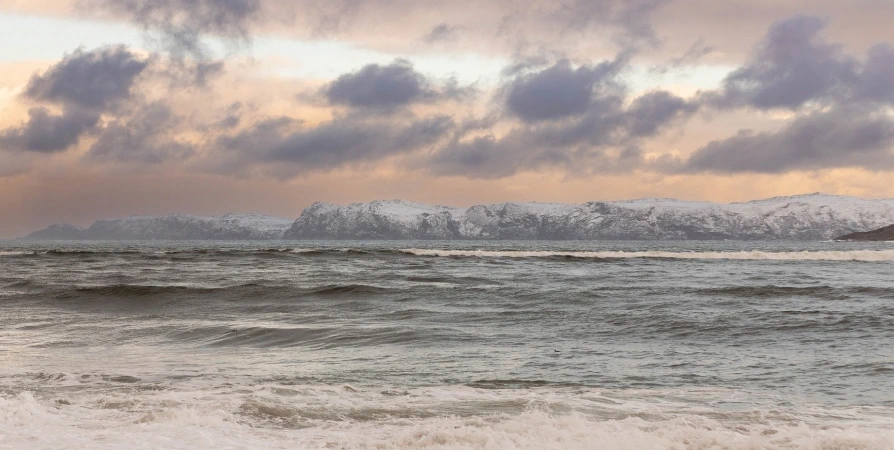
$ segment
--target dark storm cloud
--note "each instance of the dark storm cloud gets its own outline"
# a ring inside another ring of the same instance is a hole
[[[424,76],[416,71],[410,62],[405,60],[398,60],[388,65],[370,64],[353,73],[342,75],[327,87],[325,93],[331,103],[366,108],[393,108],[435,97],[436,93],[430,88]]]
[[[126,100],[131,96],[133,86],[140,75],[149,66],[149,61],[138,56],[124,47],[116,46],[87,51],[80,49],[66,56],[59,62],[41,74],[34,74],[23,95],[33,100],[55,102],[77,107],[102,110],[115,106],[119,102]]]
[[[155,164],[182,160],[190,156],[194,150],[191,145],[177,140],[173,135],[182,118],[174,114],[169,107],[162,103],[156,102],[141,107],[137,113],[132,116],[115,120],[102,129],[97,140],[89,150],[88,157],[95,160],[144,164]]]
[[[642,140],[655,135],[674,123],[691,115],[698,109],[698,105],[664,91],[651,92],[629,100],[624,86],[616,79],[624,58],[598,65],[574,68],[565,60],[536,72],[529,73],[508,81],[506,106],[522,122],[499,137],[488,129],[460,129],[451,140],[419,165],[434,173],[444,175],[462,175],[478,178],[497,178],[509,176],[521,171],[556,168],[572,173],[613,172],[631,170],[644,164],[639,146]]]
[[[887,43],[882,43],[874,46],[868,51],[867,59],[855,83],[854,90],[854,95],[856,99],[867,101],[887,103],[894,106],[894,45]]]
[[[469,93],[468,88],[459,87],[454,80],[442,86],[437,86],[416,70],[409,61],[399,59],[387,65],[370,64],[353,73],[345,74],[339,77],[324,89],[324,93],[330,103],[358,108],[381,110],[390,110],[416,103],[428,102],[450,98],[461,98]]]
[[[698,109],[698,105],[664,91],[656,91],[644,95],[634,100],[626,112],[628,132],[633,137],[647,137],[655,135],[663,127],[680,117],[684,117],[693,113]]]
[[[217,142],[224,150],[234,155],[235,164],[277,165],[290,164],[290,174],[333,169],[357,163],[375,161],[391,156],[424,149],[442,140],[455,126],[453,120],[446,116],[434,116],[405,122],[396,121],[370,120],[354,118],[339,118],[311,127],[305,127],[299,122],[286,118],[272,119],[260,122],[253,127],[240,133],[219,138]]]
[[[750,58],[749,62],[726,77],[723,92],[714,100],[719,106],[726,107],[749,106],[760,109],[784,108],[797,109],[807,102],[827,98],[833,95],[838,88],[853,79],[856,63],[854,59],[844,54],[840,46],[828,43],[820,34],[827,24],[820,18],[809,16],[796,16],[776,23],[770,29],[762,44]]]
[[[758,109],[787,109],[797,112],[796,117],[776,131],[760,132],[744,130],[729,138],[713,142],[696,152],[685,164],[686,171],[743,172],[779,173],[789,171],[839,167],[894,168],[894,123],[888,110],[894,105],[894,47],[886,43],[874,45],[863,58],[845,54],[842,46],[827,42],[821,34],[826,22],[811,16],[796,16],[774,24],[748,63],[728,76],[721,91],[706,94],[704,98],[707,103],[720,108],[747,106]]]
[[[748,106],[758,109],[785,109],[796,110],[811,102],[825,105],[861,102],[883,102],[894,103],[894,48],[888,43],[874,45],[863,59],[845,53],[842,45],[828,42],[822,35],[827,22],[814,16],[797,16],[777,22],[771,27],[767,35],[746,64],[732,72],[725,80],[722,91],[709,93],[705,96],[706,102],[721,108]]]
[[[595,84],[615,74],[616,66],[608,62],[597,66],[581,66],[575,69],[568,60],[563,60],[550,67],[540,71],[518,77],[509,83],[506,104],[508,110],[523,121],[531,123],[562,118],[583,114],[589,108]]]
[[[782,173],[793,170],[807,170],[834,167],[861,167],[869,169],[894,169],[894,155],[891,151],[894,140],[894,120],[888,117],[867,112],[841,109],[834,111],[810,114],[798,118],[778,132],[759,133],[744,131],[728,139],[712,142],[694,154],[684,168],[689,171]]]
[[[0,150],[12,150],[45,153],[61,152],[76,144],[82,136],[97,125],[99,118],[98,114],[75,109],[67,109],[60,115],[53,115],[45,108],[39,107],[29,110],[29,119],[19,127],[11,128],[0,133]]]

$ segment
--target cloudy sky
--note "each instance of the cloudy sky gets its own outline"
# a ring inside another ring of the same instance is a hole
[[[653,197],[732,201],[819,191],[868,197],[894,197],[894,36],[890,31],[894,0],[233,0],[0,0],[0,237],[14,237],[58,221],[87,225],[95,219],[136,214],[258,212],[293,218],[315,200],[342,203],[395,198],[459,206],[506,201],[575,202]]]

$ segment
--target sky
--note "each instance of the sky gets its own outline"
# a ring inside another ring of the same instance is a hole
[[[0,238],[16,237],[57,222],[85,226],[99,218],[176,213],[214,215],[232,212],[255,212],[293,218],[314,201],[345,203],[392,199],[461,206],[510,201],[577,202],[655,197],[726,202],[817,192],[878,198],[894,196],[894,42],[888,19],[894,15],[893,0],[345,0],[0,0]]]

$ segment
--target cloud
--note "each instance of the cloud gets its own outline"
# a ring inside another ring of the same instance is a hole
[[[650,45],[657,46],[661,41],[652,27],[654,13],[673,0],[459,0],[450,2],[397,0],[84,0],[105,16],[127,20],[142,27],[163,51],[178,61],[210,59],[214,48],[210,38],[237,46],[248,45],[256,35],[347,41],[361,47],[406,54],[421,45],[456,40],[458,30],[462,30],[463,43],[473,42],[476,51],[517,53],[538,49],[564,52],[584,39],[604,41],[605,47]],[[593,53],[587,52],[576,57],[593,57]]]
[[[325,93],[331,103],[366,108],[381,108],[388,109],[434,98],[437,94],[429,86],[424,76],[416,71],[410,62],[405,60],[398,60],[386,66],[375,64],[368,65],[356,72],[342,75],[327,87]]]
[[[210,128],[215,129],[232,130],[239,126],[243,120],[242,114],[246,108],[244,104],[240,102],[232,102],[223,112],[223,117],[215,121]],[[208,131],[207,127],[202,131]]]
[[[122,101],[129,99],[132,94],[132,88],[138,78],[149,65],[149,60],[141,58],[123,46],[114,46],[88,51],[81,49],[67,55],[58,63],[49,68],[45,73],[33,75],[23,95],[33,100],[52,102],[99,111],[112,108]]]
[[[894,106],[894,45],[887,43],[881,43],[875,45],[869,50],[866,61],[855,82],[854,95],[858,100],[886,103]]]
[[[556,2],[556,8],[552,15],[552,19],[567,29],[584,30],[596,26],[614,25],[618,27],[622,33],[618,37],[628,45],[634,45],[643,42],[653,45],[657,45],[659,41],[652,26],[652,14],[671,0],[571,0],[562,2]],[[530,2],[531,6],[541,6],[534,2]]]
[[[142,27],[159,52],[166,55],[164,64],[158,64],[159,73],[171,79],[174,87],[189,86],[206,87],[211,80],[223,73],[225,57],[220,59],[215,56],[214,48],[209,42],[208,37],[223,42],[231,48],[238,48],[251,42],[251,25],[258,21],[263,9],[262,0],[86,0],[114,17],[122,17]]]
[[[221,60],[208,61],[202,60],[188,60],[175,59],[165,61],[167,64],[156,64],[156,75],[162,78],[168,78],[171,82],[171,88],[175,89],[196,87],[201,88],[206,88],[217,77],[221,75],[225,72],[225,62]]]
[[[770,29],[762,43],[752,55],[747,63],[726,77],[723,92],[713,100],[719,107],[731,107],[748,106],[760,109],[784,108],[797,109],[809,101],[827,98],[842,84],[853,77],[856,61],[844,54],[840,46],[826,42],[819,33],[826,27],[825,21],[817,17],[800,15],[775,23]]]
[[[245,40],[269,3],[258,1],[163,0],[156,3],[128,0],[119,6],[131,12],[134,20],[153,30],[188,30],[184,36],[195,36],[196,46],[184,45],[182,66],[159,57],[140,58],[122,46],[75,52],[32,80],[23,98],[63,106],[61,116],[45,111],[3,134],[6,144],[38,152],[62,151],[88,135],[97,139],[87,154],[88,160],[156,164],[168,161],[195,161],[237,174],[245,168],[275,171],[284,176],[369,163],[400,155],[428,173],[495,179],[526,171],[556,169],[571,174],[633,171],[642,168],[668,171],[769,171],[748,154],[775,161],[772,170],[800,170],[805,167],[833,167],[837,164],[866,164],[889,144],[885,112],[894,102],[894,46],[878,43],[863,55],[852,55],[824,37],[825,21],[809,16],[797,16],[775,23],[744,64],[727,76],[721,88],[691,100],[661,89],[633,95],[624,76],[637,50],[626,48],[613,60],[580,63],[544,48],[540,60],[528,59],[505,70],[490,109],[482,114],[471,107],[452,117],[442,115],[420,118],[415,115],[443,101],[464,98],[472,91],[453,80],[438,80],[418,72],[410,61],[399,59],[387,64],[370,64],[334,79],[313,94],[327,101],[335,118],[313,126],[291,118],[254,122],[238,108],[192,114],[187,121],[162,103],[148,103],[137,93],[137,82],[158,80],[158,70],[173,73],[180,67],[195,67],[196,85],[223,71],[223,62],[202,59],[201,40],[212,35]],[[789,110],[797,119],[775,131],[747,132],[716,141],[698,150],[691,160],[659,159],[667,168],[647,162],[643,149],[653,138],[707,106],[720,111],[735,109]],[[649,35],[648,19],[664,1],[567,1],[554,5],[538,4],[545,13],[538,24],[553,23],[563,14],[577,11],[582,29],[606,20],[624,24],[624,30]],[[426,28],[432,37],[455,31],[456,16],[448,16]],[[697,59],[711,47],[699,40],[682,57],[670,60],[672,65]],[[29,128],[53,129],[43,144],[25,144]],[[836,125],[839,135],[808,139],[810,130],[819,125]],[[522,2],[507,10],[509,15],[533,9],[536,2]],[[195,132],[205,133],[190,143],[177,137]],[[830,155],[832,145],[848,146],[838,158]],[[361,2],[359,13],[380,3]],[[381,6],[397,7],[398,0],[385,0]],[[725,157],[739,164],[723,164]]]
[[[591,173],[629,171],[642,166],[645,161],[639,148],[643,139],[654,136],[676,122],[692,115],[700,105],[664,91],[653,91],[631,99],[617,77],[625,59],[620,57],[614,61],[574,68],[568,61],[560,61],[551,66],[510,79],[507,83],[506,107],[522,122],[502,134],[497,134],[492,126],[463,128],[456,132],[448,143],[416,164],[433,173],[441,175],[462,175],[475,178],[502,178],[523,171],[556,168],[571,173]]]
[[[689,171],[782,173],[794,170],[811,170],[832,167],[861,167],[873,170],[894,168],[894,118],[869,112],[840,109],[827,112],[815,113],[800,117],[779,131],[760,133],[742,131],[735,136],[723,140],[712,142],[695,153],[684,167]]]
[[[174,137],[174,131],[182,119],[163,103],[155,102],[141,107],[133,116],[115,120],[102,129],[97,140],[88,151],[88,158],[98,161],[125,162],[143,164],[154,164],[181,161],[192,155],[194,151],[193,146]]]
[[[258,0],[94,0],[98,5],[116,15],[122,15],[150,32],[158,32],[163,46],[175,56],[181,57],[187,55],[197,58],[205,58],[207,51],[202,39],[206,34],[230,40],[247,41],[250,37],[249,25],[260,14],[262,3]]]
[[[687,117],[697,111],[699,107],[697,103],[689,101],[665,91],[655,91],[643,95],[634,100],[626,112],[628,133],[634,137],[647,137],[654,136],[664,127],[678,118]]]
[[[61,152],[76,144],[82,136],[97,125],[99,118],[97,114],[76,109],[67,109],[60,115],[52,115],[48,109],[41,107],[29,109],[29,119],[19,127],[10,128],[0,133],[0,150],[12,150],[43,153],[50,153]]]
[[[458,27],[449,25],[445,23],[442,23],[435,26],[421,39],[428,44],[432,44],[440,42],[449,41],[456,39],[459,30]]]
[[[301,122],[286,118],[269,119],[258,123],[252,127],[239,133],[218,138],[217,143],[224,155],[216,154],[220,161],[229,160],[223,164],[225,171],[237,166],[278,166],[274,170],[289,177],[299,173],[330,170],[360,163],[377,161],[392,156],[424,149],[442,140],[456,126],[451,118],[441,115],[406,121],[370,119],[351,117],[338,118],[310,127],[304,126]]]
[[[500,138],[491,135],[481,136],[468,140],[452,142],[416,165],[435,175],[458,176],[476,179],[494,179],[505,178],[521,172],[549,169],[557,169],[568,174],[589,175],[600,173],[611,173],[628,172],[642,166],[644,162],[641,152],[635,145],[614,148],[604,145],[537,146],[536,142],[540,140],[549,143],[550,139],[549,135],[539,135],[534,131],[518,129]]]
[[[450,98],[460,98],[468,94],[468,89],[458,86],[454,80],[442,86],[436,85],[414,69],[413,64],[406,60],[399,59],[387,65],[369,64],[355,72],[341,75],[323,90],[330,104],[384,111],[388,111],[416,103],[429,102]]]
[[[712,142],[695,152],[683,166],[685,171],[740,172],[778,173],[797,170],[811,170],[841,167],[861,167],[869,169],[894,169],[894,121],[889,108],[894,105],[894,47],[886,43],[874,45],[863,59],[844,53],[843,46],[827,42],[820,34],[827,24],[817,17],[799,15],[775,23],[748,62],[728,76],[721,91],[706,94],[703,101],[718,108],[750,107],[763,110],[786,109],[797,113],[791,121],[776,131],[760,132],[742,130],[734,136]]]
[[[550,67],[540,71],[519,76],[510,82],[507,88],[506,106],[509,112],[528,123],[559,119],[583,114],[590,106],[594,88],[600,81],[605,81],[617,73],[617,64],[607,62],[596,66],[581,66],[575,69],[568,60],[561,60]]]
[[[700,37],[680,56],[672,58],[666,62],[652,67],[650,71],[657,74],[665,74],[673,70],[678,70],[685,67],[694,66],[699,60],[715,51],[715,47],[706,44],[704,37]]]
[[[824,20],[813,16],[798,15],[773,24],[761,44],[753,53],[746,64],[734,71],[725,78],[722,91],[705,94],[705,102],[721,109],[747,107],[763,110],[782,109],[796,111],[809,104],[824,105],[870,102],[894,104],[894,47],[887,43],[878,44],[872,47],[863,59],[844,53],[842,45],[828,42],[821,34],[827,25]]]

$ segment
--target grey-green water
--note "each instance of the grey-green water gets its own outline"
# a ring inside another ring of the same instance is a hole
[[[343,448],[894,448],[894,244],[693,242],[490,242],[30,243],[0,243],[0,425],[0,446],[12,448],[128,447]]]

